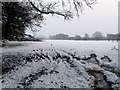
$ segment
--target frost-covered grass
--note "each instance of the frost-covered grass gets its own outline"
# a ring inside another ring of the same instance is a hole
[[[8,48],[4,47],[2,51],[4,51],[1,53],[5,54],[3,53],[8,53],[8,52],[16,54],[16,52],[21,52],[25,54],[30,52],[34,49],[49,49],[47,50],[54,48],[58,50],[63,50],[75,52],[80,56],[82,57],[87,56],[89,56],[91,52],[92,53],[96,53],[96,55],[100,58],[104,56],[105,55],[109,57],[112,61],[111,63],[117,63],[118,65],[118,42],[114,41],[116,42],[109,41],[111,42],[105,41],[80,41],[64,40],[45,40],[47,41],[39,42],[30,42],[26,41],[20,42],[20,44],[22,44],[22,42],[25,46],[14,47]],[[10,43],[19,43],[15,41],[13,42]]]
[[[93,82],[97,79],[96,78],[95,76],[90,74],[88,71],[94,71],[103,75],[107,83],[113,84],[112,87],[114,88],[118,88],[119,80],[118,76],[115,73],[108,71],[101,67],[102,65],[111,67],[115,68],[118,63],[118,43],[116,42],[98,41],[86,41],[88,42],[82,41],[68,41],[66,40],[62,41],[52,40],[54,41],[48,40],[47,41],[41,42],[20,42],[21,45],[22,43],[22,46],[12,47],[3,47],[3,53],[2,51],[3,57],[3,66],[5,70],[8,69],[8,71],[2,75],[2,87],[5,88],[93,88],[95,87],[95,83]],[[88,60],[82,60],[82,58],[89,57],[91,53],[97,54],[97,58],[92,60],[92,62]],[[108,56],[112,61],[113,62],[103,62],[100,58],[104,57],[104,55]],[[9,42],[12,44],[17,43],[15,44],[19,44],[19,42],[13,41],[15,42]],[[94,63],[95,61],[93,60],[97,60],[98,64]],[[15,68],[10,68],[13,67]]]
[[[25,88],[46,88],[44,87],[53,88],[63,88],[67,87],[72,88],[91,88],[91,87],[94,83],[94,77],[89,75],[88,74],[82,66],[79,65],[81,64],[75,61],[77,60],[73,60],[73,58],[63,52],[64,53],[60,53],[61,51],[59,53],[61,54],[61,58],[57,58],[57,53],[54,53],[56,52],[54,48],[54,51],[52,50],[48,51],[42,50],[42,53],[41,50],[34,50],[35,55],[36,55],[32,60],[32,62],[29,62],[26,60],[27,63],[23,66],[18,66],[18,69],[16,70],[12,70],[11,73],[7,73],[3,75],[3,88],[18,88],[16,87]],[[40,59],[35,57],[37,57],[37,53],[38,54],[40,58],[40,55],[43,54],[44,58],[36,61],[36,59]],[[67,58],[64,57],[70,57],[70,60],[68,61]],[[48,60],[45,56],[46,55],[50,58]],[[74,68],[71,68],[71,64],[73,65]],[[56,59],[53,59],[53,57],[56,57]],[[34,77],[39,76],[36,78]],[[47,55],[48,52],[49,55]],[[64,58],[64,59],[62,58],[63,56]],[[68,62],[71,61],[73,62],[71,63],[72,62]],[[45,70],[45,71],[42,70],[46,69]],[[27,83],[27,87],[26,85]]]

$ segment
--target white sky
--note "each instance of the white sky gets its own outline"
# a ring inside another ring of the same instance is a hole
[[[43,25],[41,29],[40,27],[40,31],[36,34],[36,36],[40,36],[42,35],[48,37],[49,35],[53,35],[59,33],[63,33],[67,34],[71,36],[79,35],[83,36],[85,33],[89,33],[87,34],[92,35],[95,31],[99,31],[103,33],[105,35],[109,33],[118,33],[118,1],[120,0],[97,0],[98,4],[94,5],[93,10],[92,10],[89,8],[87,8],[84,12],[84,14],[81,14],[79,19],[77,18],[75,18],[70,21],[65,21],[63,17],[57,16],[51,16],[51,15],[44,17],[47,19],[43,22],[47,25]]]

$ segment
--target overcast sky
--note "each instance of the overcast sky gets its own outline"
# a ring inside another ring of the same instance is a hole
[[[46,20],[43,22],[47,25],[43,25],[41,29],[40,27],[40,31],[36,34],[36,36],[40,36],[42,35],[46,37],[49,37],[47,36],[57,34],[59,33],[63,33],[67,34],[71,36],[79,35],[83,36],[85,33],[89,33],[87,34],[92,35],[95,31],[99,31],[103,33],[105,35],[109,33],[118,33],[118,1],[120,0],[98,0],[96,5],[94,5],[93,10],[89,8],[86,8],[85,12],[84,10],[84,14],[81,14],[79,19],[77,18],[75,18],[70,21],[65,21],[63,17],[58,16],[54,16],[48,15],[50,16],[45,16]]]

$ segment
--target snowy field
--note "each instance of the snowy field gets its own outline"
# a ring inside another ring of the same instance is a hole
[[[116,73],[118,64],[118,50],[119,52],[118,46],[118,42],[114,42],[110,41],[111,42],[105,41],[82,41],[62,40],[46,40],[42,42],[26,42],[28,41],[22,42],[17,42],[15,41],[9,42],[10,46],[6,46],[2,48],[3,62],[4,73],[3,74],[1,78],[2,82],[2,87],[5,88],[88,88],[105,87],[109,88],[111,87],[120,89],[118,85],[120,84],[119,77]],[[106,56],[112,61],[110,62],[105,62],[100,59],[105,56]],[[96,55],[96,57],[90,57],[91,53]],[[15,46],[11,46],[15,44],[17,45]],[[87,59],[88,60],[84,60],[82,59]],[[102,81],[99,80],[101,79]]]
[[[83,56],[89,56],[91,52],[92,53],[96,53],[100,59],[102,57],[105,55],[108,56],[112,59],[112,62],[117,63],[118,63],[118,42],[114,41],[115,42],[109,41],[111,42],[105,41],[80,41],[64,40],[45,40],[47,41],[39,42],[25,42],[27,41],[23,42],[10,42],[13,43],[19,43],[23,45],[24,46],[14,47],[7,47],[3,48],[2,52],[3,54],[6,53],[10,52],[11,53],[21,52],[24,53],[30,52],[34,49],[50,49],[54,48],[58,50],[62,50],[73,51],[77,52],[78,55],[82,57]]]

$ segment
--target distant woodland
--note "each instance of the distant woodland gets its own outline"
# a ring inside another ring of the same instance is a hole
[[[120,33],[116,34],[107,34],[106,36],[102,34],[103,33],[96,31],[98,32],[93,33],[91,37],[90,35],[86,33],[86,34],[83,35],[85,36],[76,35],[73,37],[68,36],[70,35],[59,33],[61,34],[57,34],[49,37],[49,39],[58,40],[120,40]]]

